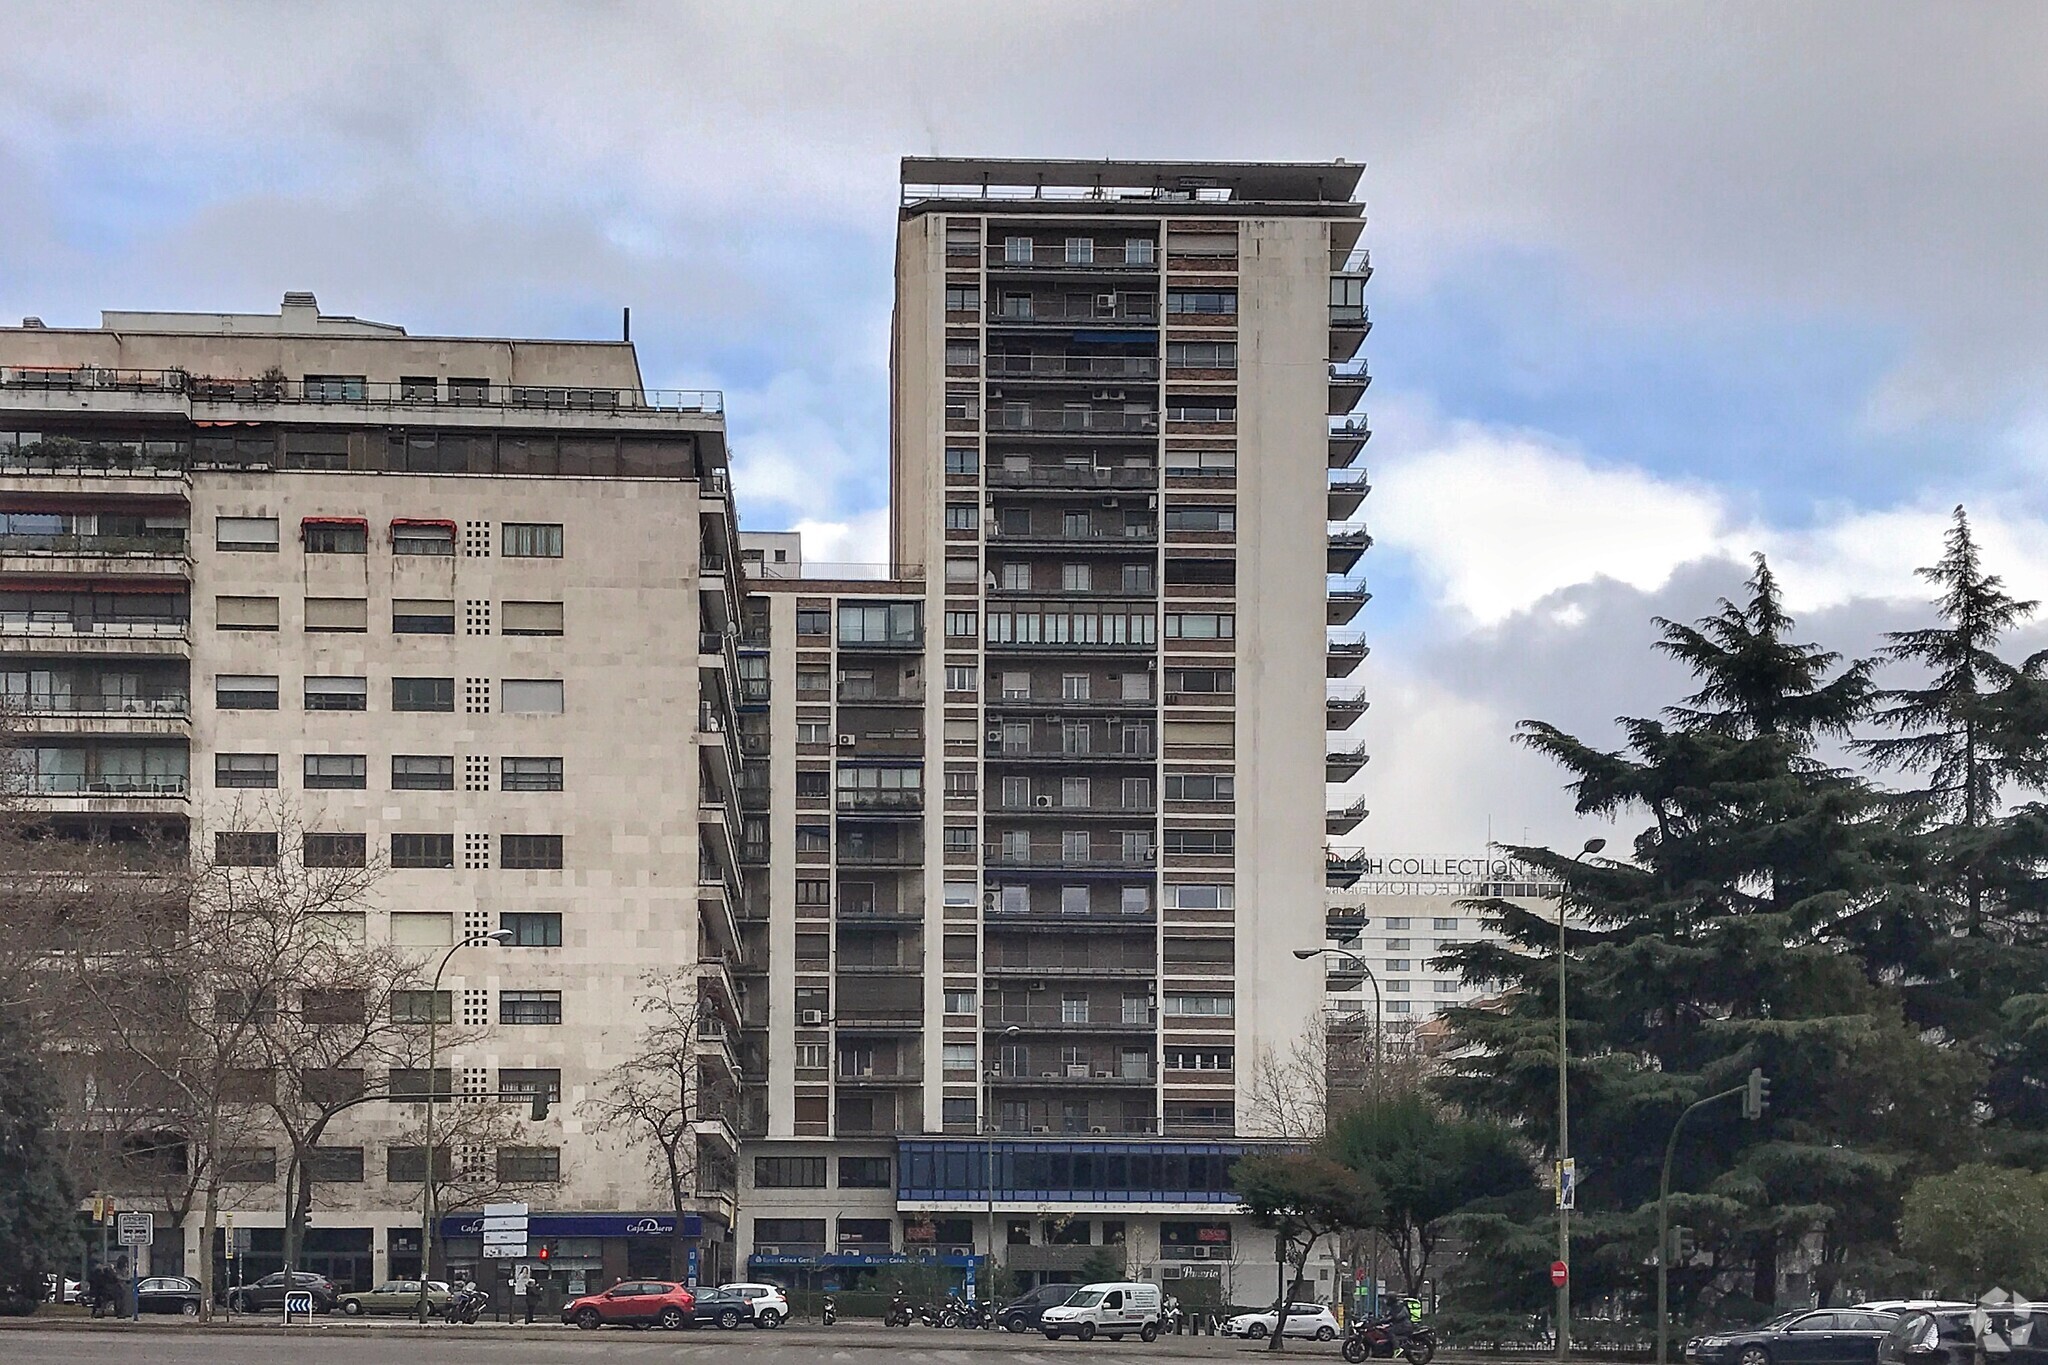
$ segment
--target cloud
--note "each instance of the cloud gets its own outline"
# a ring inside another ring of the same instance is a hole
[[[799,520],[792,529],[800,534],[807,574],[865,578],[886,576],[889,566],[889,524],[887,511],[878,509],[838,521]]]

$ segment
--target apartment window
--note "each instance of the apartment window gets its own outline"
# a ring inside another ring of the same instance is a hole
[[[960,340],[948,339],[945,348],[945,364],[949,367],[972,367],[978,364],[979,358],[978,344],[971,340]]]
[[[1167,883],[1163,888],[1163,903],[1169,908],[1187,910],[1228,910],[1234,908],[1234,885]]]
[[[1026,914],[1031,910],[1029,889],[1026,885],[1003,885],[997,889],[997,909],[1000,914]]]
[[[978,632],[978,613],[971,611],[946,611],[944,615],[945,634],[950,638],[973,638]]]
[[[1148,563],[1143,564],[1127,564],[1122,566],[1120,583],[1122,591],[1127,594],[1150,594],[1154,589],[1155,580],[1153,566]]]
[[[1386,972],[1406,972],[1411,970],[1411,960],[1404,958],[1391,958],[1386,960],[1385,967]]]
[[[1164,835],[1164,849],[1167,854],[1198,855],[1231,855],[1234,851],[1234,832],[1230,830],[1184,829],[1167,829]]]
[[[216,550],[223,552],[275,553],[279,546],[278,520],[273,517],[223,517],[216,517]]]
[[[362,755],[308,754],[303,757],[303,786],[308,789],[366,789],[366,757]]]
[[[808,1043],[801,1042],[796,1044],[796,1055],[795,1066],[800,1070],[822,1070],[829,1065],[829,1044],[812,1042]]]
[[[1090,1022],[1090,1002],[1088,996],[1081,994],[1067,994],[1062,997],[1061,1006],[1061,1022],[1070,1024]]]
[[[1164,793],[1167,800],[1207,802],[1226,802],[1234,799],[1234,777],[1226,774],[1169,774],[1164,777]]]
[[[1435,917],[1432,924],[1433,930],[1455,932],[1459,927],[1459,920],[1454,917]]]
[[[1200,395],[1170,395],[1166,401],[1166,418],[1170,421],[1221,423],[1234,423],[1236,419],[1236,399],[1231,396],[1204,394]]]
[[[278,865],[279,837],[276,832],[254,831],[218,831],[216,835],[214,863],[219,866],[272,867]]]
[[[1405,952],[1411,950],[1411,940],[1407,938],[1390,938],[1385,941],[1388,952]]]
[[[1149,888],[1141,886],[1125,886],[1119,890],[1119,912],[1128,915],[1144,915],[1150,912]]]
[[[394,1145],[387,1148],[386,1179],[388,1183],[424,1183],[427,1176],[426,1148],[415,1145]],[[434,1166],[437,1179],[445,1179],[452,1176],[454,1167],[451,1148],[439,1147],[435,1151]]]
[[[1390,931],[1408,931],[1411,927],[1411,921],[1409,917],[1390,917],[1384,921],[1384,928]]]
[[[216,598],[216,628],[225,630],[275,631],[279,628],[278,599],[273,596],[239,596],[223,595]]]
[[[1234,613],[1167,613],[1164,618],[1164,634],[1166,639],[1234,639]]]
[[[560,870],[563,866],[563,836],[558,834],[503,834],[500,840],[500,866],[510,870]]]
[[[809,666],[799,666],[796,671],[796,688],[799,693],[821,693],[830,691],[830,673],[826,668]]]
[[[973,1014],[976,1008],[976,991],[948,991],[944,993],[943,1007],[945,1014]]]
[[[455,918],[452,912],[393,912],[389,918],[391,943],[395,946],[409,948],[450,947],[455,941]]]
[[[831,850],[831,834],[829,826],[801,824],[795,827],[795,848],[798,853],[825,853]]]
[[[950,312],[968,312],[977,311],[979,307],[979,289],[971,286],[954,286],[946,288],[944,297],[945,311]]]
[[[830,904],[830,883],[824,880],[800,879],[795,882],[795,904],[805,906],[826,906]]]
[[[452,712],[454,708],[455,684],[453,678],[428,678],[394,677],[392,681],[392,709],[396,712]]]
[[[1068,237],[1064,244],[1064,258],[1068,264],[1091,264],[1094,260],[1094,239],[1087,237]]]
[[[216,708],[222,710],[278,710],[279,682],[276,676],[242,675],[217,675],[215,680]]]
[[[942,1063],[944,1071],[974,1073],[977,1063],[977,1049],[973,1043],[948,1043],[943,1045],[943,1054]]]
[[[1237,310],[1237,290],[1212,290],[1168,289],[1166,300],[1166,313],[1171,314],[1225,315],[1235,314]]]
[[[1219,994],[1169,994],[1163,997],[1163,1012],[1169,1016],[1194,1017],[1230,1017],[1234,1015],[1234,996]]]
[[[277,1154],[275,1148],[231,1147],[223,1151],[220,1164],[222,1182],[229,1183],[270,1184],[277,1180]]]
[[[496,1161],[498,1181],[506,1183],[538,1183],[559,1181],[561,1177],[561,1155],[559,1146],[518,1146],[497,1148]]]
[[[448,869],[454,866],[454,837],[452,833],[392,833],[391,839],[390,865],[395,869]]]
[[[797,743],[802,744],[830,744],[833,737],[830,723],[825,721],[798,721],[797,726]]]
[[[561,1071],[557,1068],[501,1068],[498,1073],[498,1089],[501,1097],[507,1101],[531,1103],[534,1098],[545,1098],[551,1105],[560,1103],[562,1096],[562,1084]]]
[[[949,796],[973,796],[977,790],[975,770],[968,768],[947,768],[943,778],[945,794]]]
[[[1406,1015],[1412,1013],[1412,1004],[1408,1001],[1388,1001],[1387,1006],[1387,1012],[1391,1015]]]
[[[304,678],[304,708],[308,711],[365,711],[367,707],[367,679],[358,677],[309,677]]]
[[[453,756],[427,755],[393,755],[391,784],[392,790],[453,790]]]
[[[560,680],[538,679],[504,679],[501,684],[501,709],[508,714],[562,714],[565,708],[564,683]]]
[[[455,528],[452,522],[394,520],[391,525],[392,554],[400,556],[452,557],[455,552]]]
[[[1235,342],[1177,342],[1169,341],[1166,346],[1166,365],[1169,370],[1180,369],[1234,370],[1237,366],[1237,347]]]
[[[891,1189],[894,1185],[892,1159],[887,1156],[843,1156],[838,1159],[838,1182],[841,1188]]]
[[[1090,838],[1089,833],[1084,830],[1068,830],[1062,832],[1062,855],[1064,860],[1071,863],[1087,863],[1091,858]]]
[[[1234,669],[1167,669],[1164,690],[1170,694],[1207,694],[1226,695],[1234,693]]]
[[[1060,887],[1060,910],[1063,915],[1076,916],[1085,916],[1091,912],[1089,887],[1068,885]]]
[[[1129,811],[1141,811],[1149,809],[1152,804],[1152,792],[1150,779],[1145,777],[1127,777],[1120,780],[1120,803],[1122,808]]]
[[[308,597],[304,601],[304,629],[310,633],[360,633],[368,630],[367,598]]]
[[[554,912],[507,912],[499,914],[500,928],[511,931],[512,936],[508,946],[523,947],[562,947],[562,914]]]
[[[976,848],[977,828],[971,825],[946,825],[943,830],[943,847],[948,854],[970,854]]]
[[[500,553],[506,557],[560,558],[563,554],[563,528],[561,524],[532,523],[503,523],[501,529]]]
[[[504,792],[550,792],[563,790],[563,759],[556,757],[505,757],[502,761],[500,786]]]
[[[1332,308],[1358,310],[1363,308],[1365,280],[1354,276],[1331,277],[1329,287],[1329,304]]]
[[[831,792],[831,776],[828,771],[821,769],[802,769],[796,775],[796,796],[801,797],[828,797]]]
[[[511,636],[559,636],[564,634],[564,614],[563,603],[559,601],[506,601],[501,604],[500,634]]]
[[[976,449],[955,447],[945,449],[945,472],[951,474],[973,475],[979,472],[979,453]]]
[[[828,635],[830,630],[830,614],[828,610],[820,608],[803,608],[796,611],[796,632],[799,636],[820,637]]]
[[[1069,776],[1061,778],[1061,805],[1068,808],[1085,809],[1092,805],[1092,781],[1089,777]]]
[[[307,832],[302,839],[302,863],[309,868],[361,868],[366,866],[367,856],[366,836],[362,834]]]
[[[1120,853],[1122,861],[1128,864],[1144,864],[1150,862],[1153,854],[1151,832],[1147,830],[1124,830],[1120,836]]]
[[[962,693],[974,693],[977,688],[977,671],[973,666],[949,665],[945,667],[944,680],[945,690],[949,692]]]
[[[563,1021],[561,991],[500,991],[499,996],[499,1022],[508,1025],[560,1025]]]
[[[827,1158],[820,1156],[756,1156],[753,1181],[757,1188],[825,1188],[827,1184]]]
[[[317,1146],[311,1152],[308,1163],[308,1179],[322,1183],[362,1183],[365,1178],[365,1156],[363,1147]]]
[[[278,785],[278,757],[274,754],[244,753],[221,753],[216,755],[216,788],[275,789]]]
[[[979,508],[972,503],[948,503],[945,508],[945,528],[950,531],[973,531],[979,528],[980,521]]]
[[[1446,979],[1437,979],[1432,982],[1433,992],[1440,995],[1453,994],[1458,990],[1458,981]]]
[[[306,554],[335,554],[362,555],[367,553],[368,543],[367,524],[353,520],[329,520],[308,518],[302,524],[302,540]]]
[[[455,628],[455,607],[453,601],[398,599],[393,601],[392,631],[399,634],[411,633],[453,635]]]
[[[1177,450],[1169,448],[1166,457],[1166,472],[1171,475],[1202,477],[1221,477],[1235,473],[1237,463],[1235,450],[1200,449]]]
[[[916,601],[868,605],[842,604],[839,609],[839,638],[842,643],[917,644],[921,635],[921,604]]]

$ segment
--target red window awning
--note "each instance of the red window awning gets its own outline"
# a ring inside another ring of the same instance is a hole
[[[368,522],[366,518],[356,517],[307,517],[302,519],[302,527],[321,526],[335,526],[352,527],[367,530]]]
[[[390,524],[393,532],[400,528],[423,527],[444,529],[453,535],[457,528],[457,524],[454,520],[440,519],[405,518],[394,518]]]

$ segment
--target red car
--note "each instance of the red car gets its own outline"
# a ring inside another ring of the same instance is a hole
[[[693,1324],[694,1294],[683,1284],[661,1281],[623,1281],[606,1290],[574,1299],[562,1309],[562,1320],[587,1331],[608,1325],[678,1329]]]

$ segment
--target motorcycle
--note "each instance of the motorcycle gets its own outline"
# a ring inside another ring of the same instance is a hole
[[[474,1324],[478,1322],[484,1309],[488,1303],[488,1296],[476,1288],[475,1284],[466,1284],[453,1292],[441,1308],[440,1313],[444,1320],[450,1323]]]
[[[1178,1334],[1181,1328],[1183,1311],[1177,1298],[1169,1295],[1165,1299],[1162,1306],[1161,1329],[1162,1334]]]
[[[956,1325],[965,1329],[985,1330],[993,1326],[995,1309],[991,1301],[985,1298],[965,1302],[955,1299],[949,1305],[957,1310],[960,1318]]]
[[[913,1310],[905,1295],[899,1291],[892,1296],[885,1313],[885,1327],[908,1327],[913,1319]]]
[[[942,1305],[924,1304],[917,1311],[917,1319],[923,1326],[937,1328],[953,1328],[959,1326],[960,1314],[953,1301],[949,1300]]]
[[[1373,1320],[1355,1320],[1349,1325],[1342,1347],[1343,1358],[1352,1365],[1358,1365],[1369,1358],[1390,1358],[1396,1354],[1396,1341],[1388,1319]],[[1399,1352],[1412,1365],[1429,1365],[1436,1351],[1437,1342],[1433,1329],[1417,1323],[1411,1329],[1405,1342],[1400,1345]]]
[[[828,1294],[822,1299],[821,1314],[821,1321],[823,1326],[829,1327],[834,1325],[837,1319],[836,1302],[832,1295]]]

